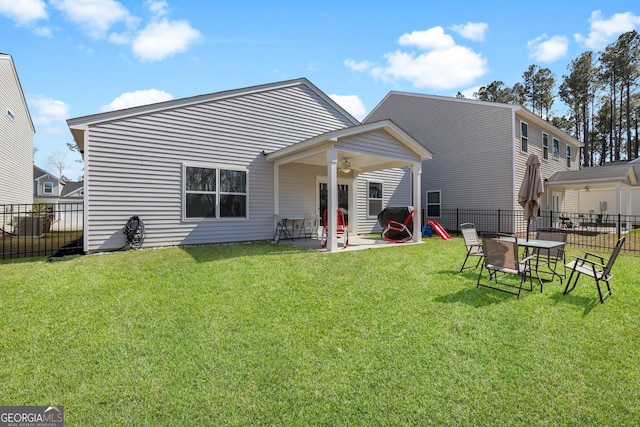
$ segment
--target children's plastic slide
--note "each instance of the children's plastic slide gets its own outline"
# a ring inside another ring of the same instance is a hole
[[[453,239],[440,224],[436,221],[431,220],[426,223],[431,226],[436,233],[444,240],[453,240]]]

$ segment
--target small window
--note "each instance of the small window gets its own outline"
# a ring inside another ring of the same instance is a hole
[[[427,191],[426,195],[427,217],[440,217],[441,203],[441,190],[435,191]]]
[[[542,145],[543,155],[543,159],[548,160],[549,156],[549,143],[548,139],[549,139],[548,135],[546,133],[542,133]]]
[[[14,114],[9,110],[7,110],[7,116],[12,120],[16,119],[15,118]]]
[[[560,154],[559,144],[559,140],[557,138],[553,138],[553,157],[555,158],[559,158]]]
[[[52,182],[43,182],[43,193],[46,194],[53,194],[53,189],[54,183]]]
[[[521,122],[521,149],[524,153],[528,151],[528,124],[525,122]]]
[[[383,203],[383,182],[368,182],[368,216],[373,217],[378,215],[382,211]]]
[[[570,168],[571,166],[571,148],[568,144],[566,147],[566,164],[567,168]]]

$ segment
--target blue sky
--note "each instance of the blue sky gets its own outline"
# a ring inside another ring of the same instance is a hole
[[[459,91],[469,96],[481,86],[500,79],[510,86],[522,80],[522,73],[532,64],[550,68],[559,81],[572,60],[585,50],[599,51],[625,31],[640,30],[640,3],[636,0],[592,1],[588,0],[520,2],[508,1],[311,1],[231,1],[0,0],[0,52],[12,54],[35,126],[36,165],[57,173],[49,163],[49,157],[64,157],[64,174],[73,180],[81,175],[81,166],[65,144],[72,141],[65,119],[131,106],[302,77],[307,78],[361,120],[389,91],[395,90],[454,96]]]

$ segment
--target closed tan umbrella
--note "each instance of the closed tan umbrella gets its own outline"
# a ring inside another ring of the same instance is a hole
[[[524,213],[524,217],[527,221],[527,241],[529,238],[529,229],[531,220],[536,220],[539,206],[539,199],[544,193],[544,188],[540,172],[540,161],[537,155],[531,154],[528,159],[526,165],[527,165],[520,190],[518,196],[518,203],[523,207]]]

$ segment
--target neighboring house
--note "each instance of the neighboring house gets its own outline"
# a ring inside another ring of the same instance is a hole
[[[548,179],[547,186],[553,189],[571,189],[579,191],[579,206],[576,212],[584,214],[607,215],[640,215],[640,158],[630,162],[617,162],[595,167],[589,167],[578,171],[562,172],[556,173]]]
[[[78,182],[65,181],[46,171],[36,166],[33,166],[33,203],[38,204],[42,203],[48,205],[53,217],[53,229],[59,231],[78,230],[82,230],[83,226],[83,212],[84,184],[82,181]]]
[[[27,105],[13,60],[10,55],[0,53],[0,205],[21,204],[30,204],[33,199],[33,192],[31,186],[31,181],[33,161],[33,142],[35,130]]]
[[[57,203],[61,195],[65,183],[61,179],[46,171],[34,165],[33,168],[33,203]]]
[[[348,209],[350,233],[370,232],[376,228],[376,215],[384,206],[420,204],[420,177],[423,160],[431,158],[431,153],[396,124],[387,120],[362,125],[325,94],[304,78],[293,80],[198,96],[71,119],[67,121],[85,164],[85,210],[84,251],[89,252],[119,249],[126,244],[122,230],[130,216],[139,215],[145,226],[145,246],[165,246],[264,240],[273,239],[276,215],[290,218],[321,217],[325,208],[329,210],[328,227],[335,229],[337,208]],[[328,243],[328,250],[337,250],[337,239],[332,235]],[[416,215],[413,228],[420,229],[420,217]]]
[[[366,118],[365,123],[386,119],[392,120],[433,152],[434,159],[425,166],[422,175],[423,205],[429,216],[438,217],[441,209],[463,209],[519,211],[522,207],[516,202],[529,155],[534,153],[541,159],[541,175],[544,180],[557,172],[579,170],[579,151],[583,144],[521,106],[404,92],[390,92]],[[545,189],[545,194],[540,201],[542,210],[573,211],[578,208],[578,192],[570,189],[559,188],[552,191]]]

